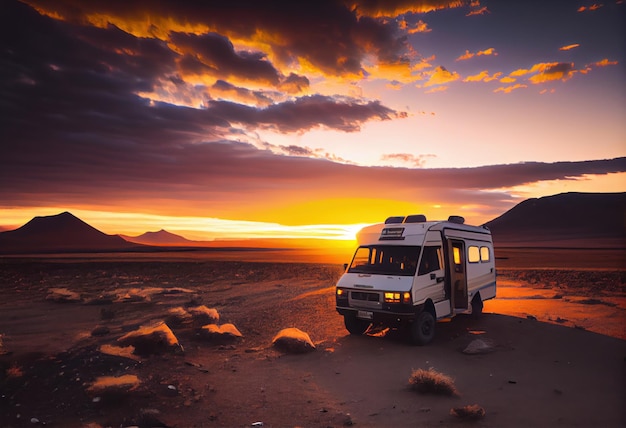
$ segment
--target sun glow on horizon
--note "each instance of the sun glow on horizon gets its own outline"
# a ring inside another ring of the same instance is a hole
[[[1,226],[7,230],[11,230],[22,226],[35,217],[56,215],[62,212],[67,211],[102,232],[108,234],[120,234],[130,236],[136,236],[144,233],[165,230],[192,240],[203,240],[207,241],[222,240],[281,239],[355,241],[356,233],[366,224],[325,224],[290,226],[277,223],[231,220],[207,217],[175,216],[167,216],[150,214],[100,211],[80,209],[72,209],[49,207],[40,208],[12,209],[0,209]]]

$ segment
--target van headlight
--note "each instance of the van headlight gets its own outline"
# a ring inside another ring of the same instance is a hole
[[[404,304],[412,303],[411,295],[410,292],[384,292],[384,302],[387,303],[406,303]]]

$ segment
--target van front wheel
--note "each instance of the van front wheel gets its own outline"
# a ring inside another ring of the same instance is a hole
[[[426,345],[434,339],[436,321],[434,316],[431,311],[425,309],[419,313],[413,323],[412,323],[410,331],[412,343],[418,345]]]
[[[350,334],[355,335],[361,335],[370,327],[370,322],[365,320],[359,319],[353,315],[344,315],[344,323],[346,328]]]

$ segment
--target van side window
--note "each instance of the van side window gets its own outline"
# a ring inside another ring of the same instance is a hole
[[[418,272],[418,275],[422,275],[441,269],[440,261],[440,257],[441,247],[435,246],[426,246],[423,248],[423,252]]]
[[[476,246],[469,246],[468,249],[468,261],[471,263],[476,263],[480,261],[481,257],[481,253],[479,252],[479,248]]]
[[[480,248],[480,258],[482,262],[486,262],[490,261],[490,254],[489,247],[483,246],[481,247]]]

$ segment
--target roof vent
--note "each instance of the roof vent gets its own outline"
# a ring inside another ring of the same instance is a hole
[[[391,216],[393,217],[389,217],[385,220],[385,224],[396,224],[401,223],[404,221],[404,217],[402,216]]]
[[[459,224],[464,224],[465,220],[464,217],[455,215],[451,215],[448,219],[448,222]]]
[[[419,215],[411,215],[407,216],[404,220],[404,223],[419,223],[426,222],[426,218],[425,215],[421,214],[417,214]]]

